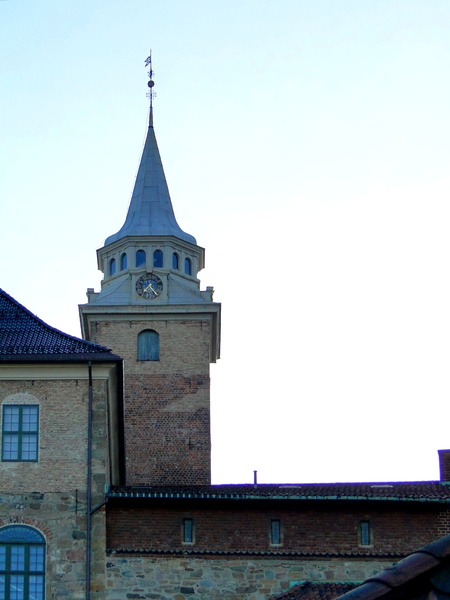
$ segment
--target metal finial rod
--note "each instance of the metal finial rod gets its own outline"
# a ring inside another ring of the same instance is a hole
[[[149,79],[148,83],[149,91],[146,96],[149,97],[150,101],[150,109],[152,109],[153,99],[156,95],[153,89],[154,85],[155,85],[153,79],[154,72],[152,68],[152,64],[151,49],[149,55],[145,61],[145,67],[149,67],[148,75]]]

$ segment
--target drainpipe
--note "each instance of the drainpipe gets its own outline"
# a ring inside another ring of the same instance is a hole
[[[91,482],[92,464],[92,416],[93,396],[92,373],[92,364],[89,360],[88,365],[89,386],[88,391],[88,435],[87,458],[87,480],[86,503],[86,577],[86,600],[90,600],[91,549],[91,506],[92,486]]]

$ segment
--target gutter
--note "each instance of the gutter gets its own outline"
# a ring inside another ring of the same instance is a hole
[[[86,600],[90,599],[91,562],[91,536],[92,532],[91,521],[92,512],[91,508],[92,486],[92,419],[93,397],[92,366],[91,360],[88,364],[89,387],[88,388],[88,434],[87,457],[87,479],[86,502],[86,527],[87,531],[86,542],[86,577]]]

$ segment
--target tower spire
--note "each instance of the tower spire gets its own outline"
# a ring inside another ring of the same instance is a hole
[[[149,126],[145,143],[125,223],[117,233],[108,237],[105,241],[105,246],[127,236],[150,236],[172,235],[192,244],[196,244],[195,238],[181,229],[176,220],[156,140],[153,124],[153,98],[155,97],[151,51],[145,62],[145,66],[149,68],[148,74],[149,78],[148,84],[149,90],[147,94],[150,100]]]

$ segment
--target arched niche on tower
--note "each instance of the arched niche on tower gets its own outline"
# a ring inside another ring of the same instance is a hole
[[[135,265],[136,267],[145,266],[146,264],[146,251],[141,248],[136,251],[135,258]]]
[[[158,248],[153,251],[153,267],[156,268],[163,268],[164,262],[164,258],[163,251],[159,248]]]

